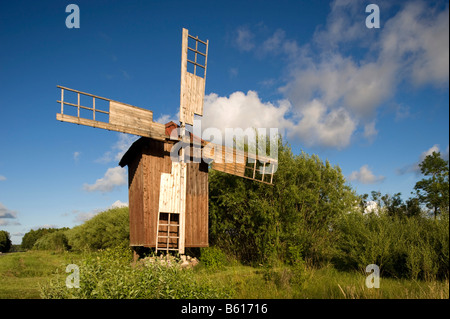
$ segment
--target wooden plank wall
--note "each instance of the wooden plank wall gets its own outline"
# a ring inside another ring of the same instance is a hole
[[[129,207],[130,239],[130,246],[141,246],[145,244],[144,229],[142,226],[144,222],[143,205],[143,166],[141,160],[141,156],[136,156],[133,160],[128,166],[129,200]]]
[[[187,182],[186,205],[186,238],[185,247],[208,247],[208,165],[203,162],[201,163],[191,163],[187,164]]]
[[[142,151],[133,160],[129,167],[129,196],[130,218],[130,246],[138,246],[155,247],[157,219],[158,214],[161,177],[161,173],[171,173],[172,162],[170,158],[170,152],[172,144],[149,139]],[[188,163],[187,168],[186,221],[186,236],[185,247],[208,247],[208,165],[204,163]]]

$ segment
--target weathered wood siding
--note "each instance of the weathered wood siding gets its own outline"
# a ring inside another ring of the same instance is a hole
[[[170,158],[171,143],[163,142],[151,139],[145,139],[145,143],[141,143],[141,145],[127,164],[129,172],[129,198],[130,220],[130,246],[136,246],[155,247],[156,241],[156,231],[158,212],[161,173],[171,173],[172,162]],[[204,163],[188,163],[187,168],[186,220],[186,247],[208,247],[208,165]]]

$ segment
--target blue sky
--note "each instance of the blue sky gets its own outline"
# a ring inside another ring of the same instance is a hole
[[[441,151],[448,159],[449,131],[449,23],[448,1],[208,1],[201,2],[151,1],[14,1],[2,3],[0,15],[0,202],[0,229],[10,232],[13,242],[19,244],[24,233],[39,227],[74,227],[101,210],[128,202],[127,172],[118,167],[118,160],[133,140],[133,136],[56,121],[60,85],[149,109],[154,112],[154,119],[163,122],[177,118],[179,103],[181,30],[184,26],[193,35],[210,41],[204,111],[202,127],[277,127],[298,155],[302,150],[340,167],[354,189],[361,194],[375,190],[390,194],[401,192],[406,200],[419,177],[416,164],[431,151]],[[66,5],[76,3],[80,9],[80,29],[66,28]],[[377,4],[380,10],[380,28],[367,28],[365,7],[371,3]]]

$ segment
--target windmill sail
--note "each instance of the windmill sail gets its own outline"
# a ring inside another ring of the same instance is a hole
[[[211,168],[215,170],[260,182],[268,184],[273,184],[273,176],[277,169],[278,163],[276,159],[251,152],[225,146],[205,141],[203,141],[202,157],[212,161]]]
[[[56,114],[56,119],[61,121],[115,131],[153,138],[161,141],[166,139],[165,130],[165,126],[159,123],[153,122],[153,112],[148,110],[106,98],[64,87],[58,85],[57,87],[61,89],[61,100],[56,101],[61,104],[61,112]],[[74,92],[76,95],[76,103],[67,102],[67,97],[64,101],[65,92]],[[69,106],[76,109],[76,113],[72,112],[77,116],[65,113],[65,106]],[[81,98],[87,99],[92,99],[92,106],[82,105]],[[98,106],[99,101],[107,103],[107,108],[100,109]],[[85,117],[85,113],[89,114],[89,118]]]
[[[209,40],[205,41],[200,40],[198,37],[194,37],[188,34],[188,30],[183,28],[182,39],[181,79],[180,100],[180,122],[193,125],[194,114],[203,115],[203,106],[205,87],[207,60]],[[189,46],[189,39],[191,39],[194,44],[193,46]],[[193,55],[193,61],[187,57],[191,54]],[[189,66],[192,72],[188,71],[188,66]]]

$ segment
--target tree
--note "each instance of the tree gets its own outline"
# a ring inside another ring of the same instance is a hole
[[[434,152],[430,155],[426,156],[424,160],[419,165],[422,174],[428,177],[417,182],[414,188],[420,203],[425,204],[427,208],[432,210],[435,220],[438,214],[449,213],[449,163],[440,157],[440,152]]]
[[[57,228],[40,228],[36,230],[31,230],[24,235],[22,239],[21,248],[24,249],[29,250],[27,249],[32,249],[37,240],[49,233],[50,233],[54,232],[58,230]]]
[[[337,219],[355,208],[355,204],[359,199],[347,183],[339,167],[333,166],[327,161],[323,162],[315,155],[309,155],[303,152],[294,156],[290,147],[283,144],[280,137],[278,148],[278,169],[274,177],[274,185],[268,185],[211,170],[209,174],[209,195],[210,243],[233,253],[242,261],[251,263],[269,262],[273,260],[291,263],[298,259],[300,254],[306,261],[314,263],[326,261],[331,256],[336,234],[333,230]]]
[[[10,250],[12,242],[11,242],[10,238],[10,234],[6,231],[0,231],[0,252],[5,253],[3,252],[7,252]]]

